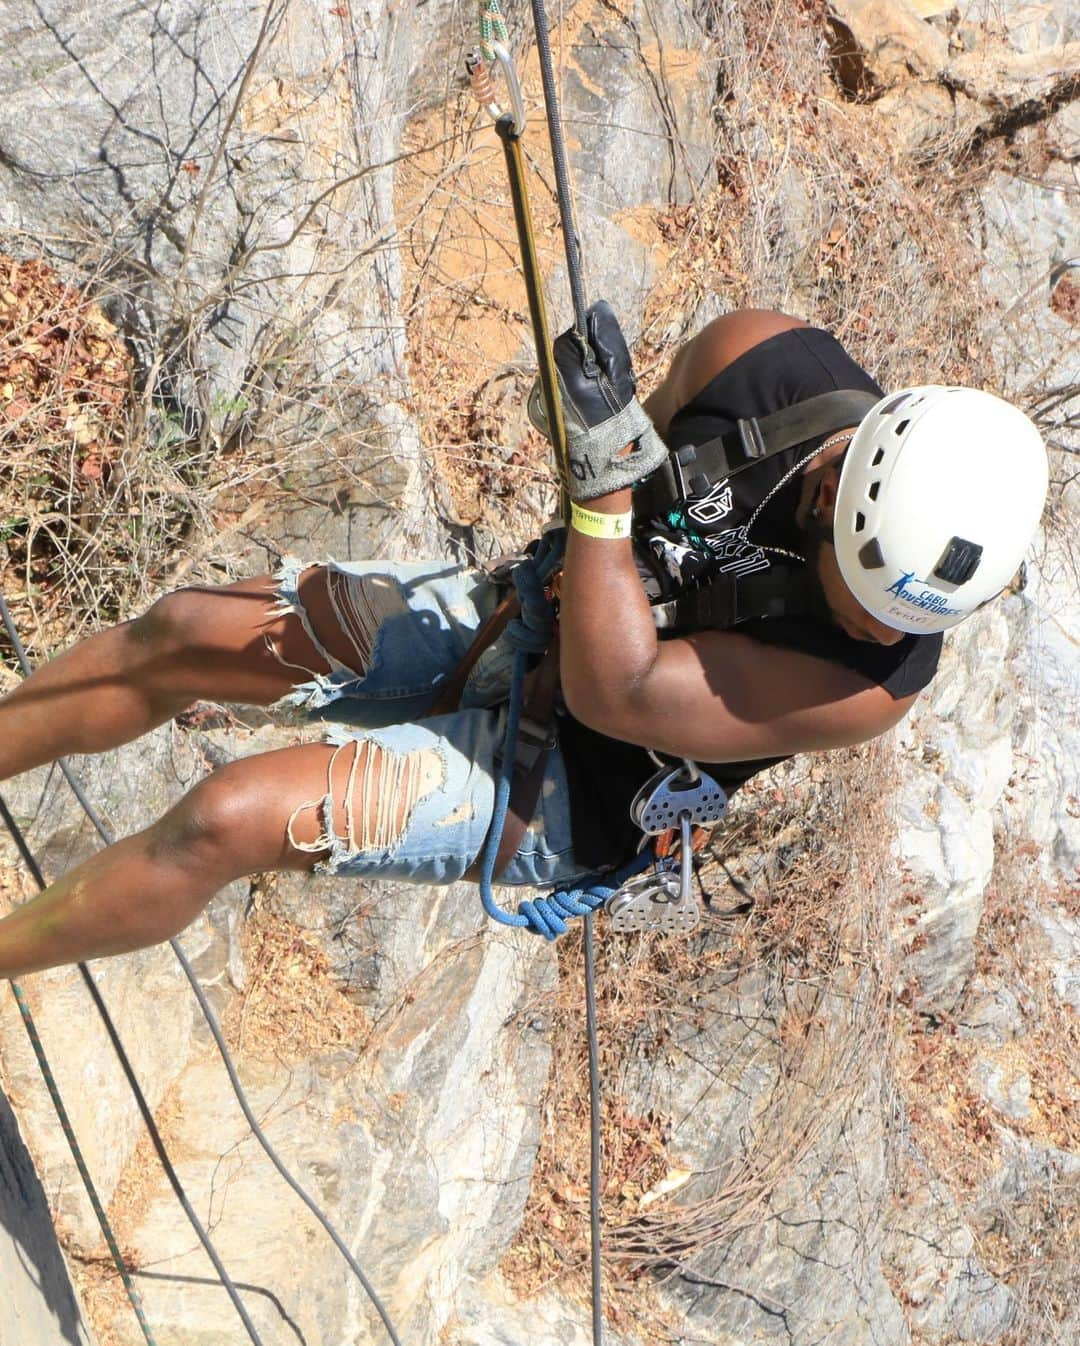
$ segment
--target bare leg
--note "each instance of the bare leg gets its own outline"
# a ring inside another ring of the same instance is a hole
[[[344,837],[360,831],[372,836],[380,827],[401,834],[416,799],[398,788],[391,808],[381,796],[386,751],[369,743],[338,750],[327,744],[304,745],[242,759],[216,771],[148,829],[102,850],[0,922],[0,978],[17,978],[48,967],[126,952],[169,939],[190,923],[221,887],[234,879],[266,870],[308,870],[325,854],[321,802],[329,788],[334,800],[334,832]],[[384,834],[374,839],[380,847],[389,841]]]
[[[93,636],[44,665],[0,702],[0,780],[67,754],[100,752],[129,741],[170,719],[199,698],[267,705],[286,693],[307,671],[323,673],[329,671],[295,615],[275,614],[275,582],[268,576],[217,589],[184,589],[163,597],[142,617]],[[319,639],[343,662],[356,664],[356,651],[339,633],[328,595],[325,569],[315,566],[305,573],[300,589]]]

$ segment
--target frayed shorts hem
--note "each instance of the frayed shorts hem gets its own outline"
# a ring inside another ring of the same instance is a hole
[[[336,835],[332,794],[305,807],[318,808],[322,829],[317,848],[330,852],[314,868],[323,875],[449,885],[463,878],[483,850],[494,811],[496,771],[502,752],[512,653],[497,642],[482,658],[470,676],[460,711],[428,718],[441,684],[453,674],[478,628],[499,601],[496,586],[481,573],[463,566],[328,562],[343,607],[353,614],[371,612],[370,592],[376,585],[383,615],[376,627],[359,632],[371,651],[365,671],[344,667],[319,641],[299,593],[299,579],[311,565],[290,557],[279,568],[276,612],[295,614],[330,673],[298,668],[305,677],[272,707],[278,717],[297,724],[324,723],[326,740],[341,750],[356,744],[356,759],[374,753],[379,758],[382,781],[413,779],[420,771],[430,786],[409,800],[400,834],[373,845],[357,844],[357,837]],[[549,753],[534,819],[498,884],[509,886],[555,887],[574,882],[588,872],[574,861],[565,768],[557,746]],[[352,833],[359,801],[362,821],[394,801],[344,800]],[[340,628],[355,643],[356,629]]]

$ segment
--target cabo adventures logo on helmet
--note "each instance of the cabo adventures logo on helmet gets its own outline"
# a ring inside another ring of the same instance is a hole
[[[929,587],[919,590],[911,588],[912,580],[917,585],[926,585],[926,581],[916,577],[915,572],[903,572],[896,581],[885,589],[886,593],[913,607],[938,616],[949,616],[960,615],[964,610],[960,608],[950,607],[946,598],[940,593]]]

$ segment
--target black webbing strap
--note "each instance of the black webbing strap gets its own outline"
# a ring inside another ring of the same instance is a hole
[[[705,630],[724,630],[753,619],[801,615],[814,609],[814,588],[804,566],[774,563],[768,570],[740,577],[730,573],[721,575],[675,599],[653,606],[654,620],[660,629],[676,634]]]
[[[687,445],[671,453],[665,465],[635,489],[633,504],[638,519],[662,515],[680,499],[703,494],[716,484],[747,467],[803,443],[859,423],[880,399],[873,393],[855,390],[835,390],[800,401],[763,417],[739,420],[735,428],[699,446]]]

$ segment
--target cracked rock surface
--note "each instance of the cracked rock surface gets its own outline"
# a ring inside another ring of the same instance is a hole
[[[705,1213],[740,1163],[756,1204],[726,1217],[730,1237],[681,1250],[636,1283],[649,1311],[607,1322],[610,1346],[951,1346],[955,1342],[1071,1346],[1080,1331],[1074,1284],[1080,1184],[1074,1021],[1080,1010],[1078,637],[1075,483],[1062,489],[1023,586],[950,637],[938,679],[896,735],[887,793],[889,869],[865,902],[889,918],[872,961],[839,938],[838,976],[810,996],[796,949],[786,964],[725,964],[713,983],[688,987],[678,1015],[638,1039],[611,1079],[629,1118],[653,1120],[665,1169],[642,1212]],[[479,209],[456,216],[454,176],[412,182],[397,158],[460,136],[452,115],[472,10],[456,3],[244,6],[221,0],[152,7],[15,0],[4,10],[9,57],[0,67],[0,251],[48,254],[61,267],[91,243],[108,279],[104,299],[146,373],[179,312],[201,315],[166,372],[171,411],[200,442],[227,452],[236,412],[220,410],[241,381],[271,402],[287,384],[288,503],[217,559],[222,573],[262,573],[284,552],[409,558],[496,550],[499,527],[449,516],[441,483],[449,421],[424,432],[454,357],[454,340],[420,341],[413,212],[434,211],[432,235],[461,247],[445,289],[456,319],[485,335],[490,298],[461,298],[489,226],[498,292],[515,322],[497,333],[498,376],[514,394],[531,357],[506,236],[491,222],[505,207],[481,132]],[[233,1045],[253,1107],[284,1159],[334,1219],[409,1342],[433,1346],[588,1345],[589,1315],[558,1251],[529,1297],[504,1262],[534,1200],[560,1218],[582,1195],[546,1190],[539,1160],[561,1042],[550,1030],[560,965],[547,945],[489,927],[469,886],[438,890],[284,877],[274,885],[233,884],[181,938]],[[813,305],[845,237],[825,216],[838,156],[811,182],[763,122],[734,125],[762,52],[743,33],[737,0],[581,0],[565,7],[571,47],[562,89],[591,287],[613,301],[652,362],[664,339],[729,307],[730,296]],[[1034,399],[1061,445],[1074,430],[1054,391],[1080,383],[1074,315],[1059,288],[1076,264],[1076,7],[830,0],[836,31],[819,31],[825,102],[851,122],[873,116],[897,158],[956,142],[958,171],[992,153],[970,221],[979,249],[988,339],[1003,389]],[[255,1146],[172,955],[160,947],[93,967],[185,1185],[238,1283],[266,1346],[337,1346],[383,1339],[365,1296]],[[74,972],[36,976],[27,991],[97,1185],[119,1228],[160,1346],[233,1346],[239,1330],[148,1146],[128,1089]],[[87,1271],[101,1252],[95,1225],[10,999],[0,1007],[0,1341],[135,1346],[142,1337],[121,1298]],[[216,763],[295,742],[297,730],[220,706],[76,768],[111,829],[125,834],[147,825]],[[48,873],[61,873],[97,845],[53,769],[5,784],[5,797]],[[657,311],[677,237],[717,191],[728,204],[767,201],[750,232],[768,273],[748,284],[732,236],[703,246],[684,299]],[[826,1054],[880,994],[883,1027],[838,1062]],[[504,492],[525,528],[538,525],[543,487],[524,473]],[[765,1142],[787,1106],[798,1135],[774,1174]],[[794,1022],[830,1068],[793,1070],[786,1032]],[[464,420],[480,451],[502,426],[479,398]],[[546,247],[556,233],[543,162],[533,172]],[[776,780],[812,810],[821,775]],[[523,430],[493,447],[507,470],[521,471]],[[2,853],[5,889],[28,895],[10,848]],[[783,832],[768,863],[782,868],[797,843]],[[546,259],[559,296],[564,268],[553,244]],[[797,116],[810,125],[821,111],[808,95]]]

